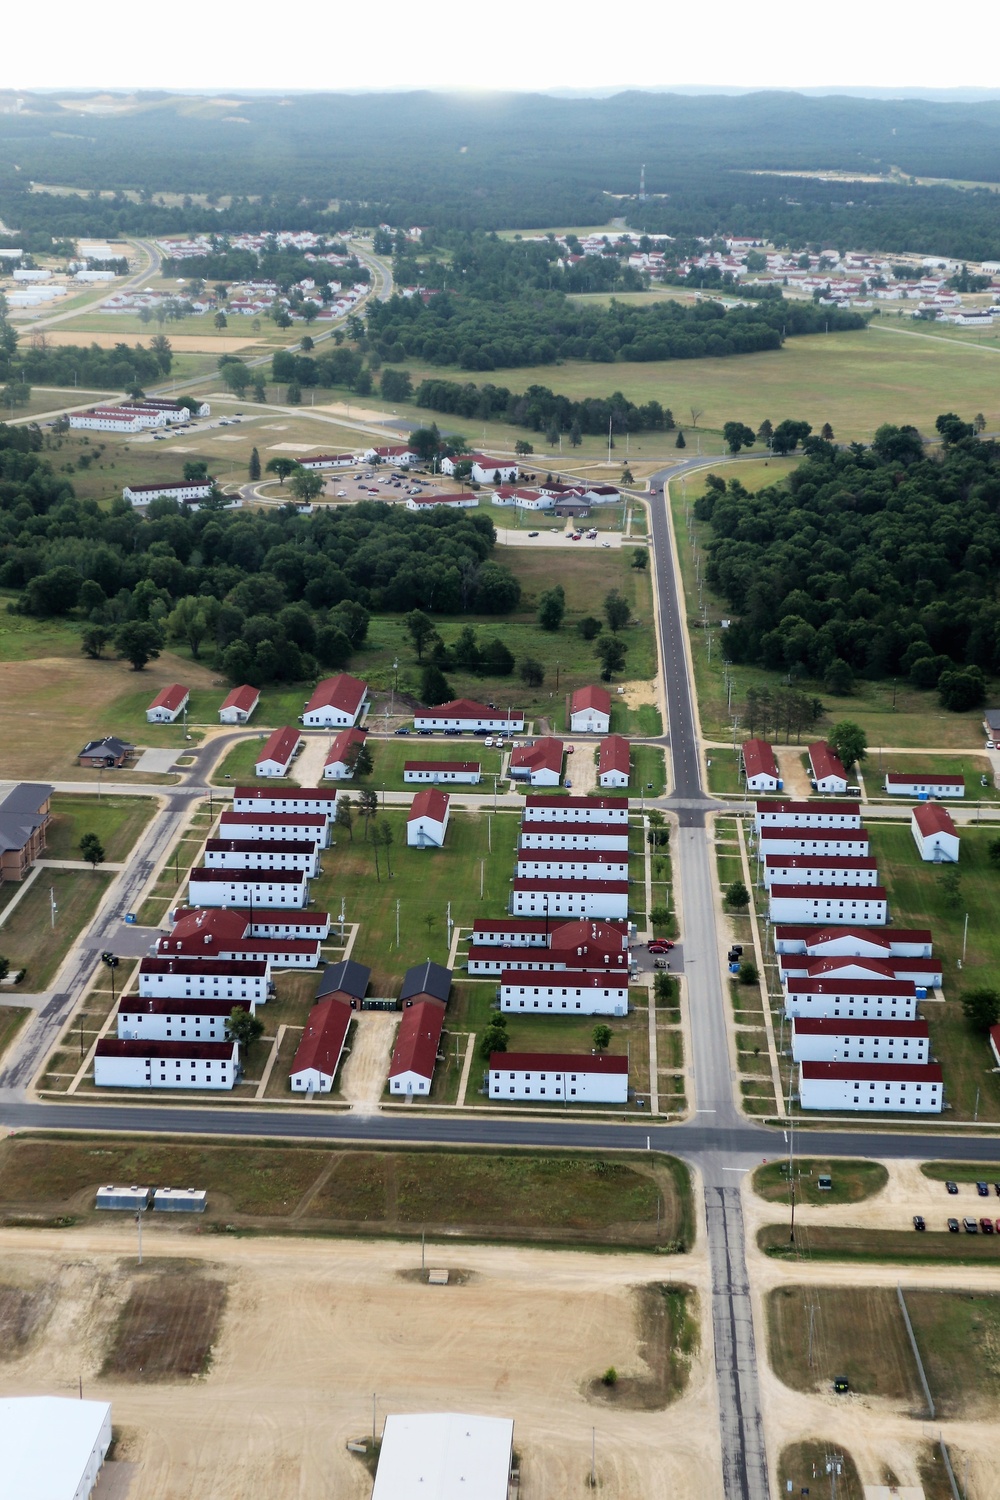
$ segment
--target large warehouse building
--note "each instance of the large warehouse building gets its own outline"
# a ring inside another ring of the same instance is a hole
[[[111,1441],[111,1406],[106,1402],[45,1396],[0,1399],[0,1451],[3,1467],[0,1494],[19,1500],[90,1500]]]
[[[385,1422],[372,1500],[458,1500],[459,1495],[471,1500],[507,1500],[512,1459],[513,1423],[511,1419],[448,1413],[389,1415]]]

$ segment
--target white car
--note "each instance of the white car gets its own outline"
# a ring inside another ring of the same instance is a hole
[[[342,489],[337,491],[337,498],[346,498],[347,492]]]
[[[494,740],[492,736],[487,736],[483,742],[485,747],[492,748],[494,744]]]

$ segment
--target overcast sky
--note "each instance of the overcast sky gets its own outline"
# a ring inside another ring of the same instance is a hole
[[[872,5],[849,20],[828,7],[785,7],[780,16],[722,0],[710,6],[643,0],[619,7],[542,5],[536,0],[509,0],[499,6],[430,0],[419,6],[386,0],[380,5],[340,6],[306,0],[287,11],[255,1],[203,10],[152,6],[97,11],[68,0],[49,0],[42,10],[21,3],[6,7],[0,56],[0,86],[5,88],[240,89],[437,88],[531,89],[690,85],[761,87],[863,86],[940,88],[989,85],[996,75],[981,46],[933,46],[916,9]]]

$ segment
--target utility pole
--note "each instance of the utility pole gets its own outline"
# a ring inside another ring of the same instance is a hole
[[[50,913],[51,927],[54,931],[56,914],[58,909],[55,900],[54,891],[54,887],[50,887]]]
[[[396,918],[396,948],[399,949],[400,943],[400,908],[401,904],[400,899],[397,899],[396,904],[395,916]]]
[[[965,915],[963,939],[962,961],[964,967],[966,956],[969,915],[968,911]]]
[[[143,1262],[142,1249],[142,1222],[143,1210],[141,1207],[136,1214],[136,1220],[138,1232],[138,1265],[141,1266]]]

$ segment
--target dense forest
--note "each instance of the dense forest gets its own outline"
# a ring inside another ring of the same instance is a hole
[[[144,519],[122,500],[103,510],[95,501],[78,501],[67,478],[53,473],[37,426],[0,427],[0,587],[19,592],[13,608],[37,616],[75,615],[84,621],[83,647],[96,656],[115,648],[139,666],[171,639],[184,642],[236,682],[296,681],[348,665],[353,651],[363,644],[371,611],[433,610],[437,614],[505,615],[519,604],[521,586],[507,569],[493,560],[495,534],[489,516],[467,513],[416,514],[374,501],[304,516],[294,510],[231,512],[210,505],[193,514],[169,500],[154,501]]]
[[[940,447],[928,450],[914,427],[879,427],[870,449],[856,443],[843,450],[819,438],[806,439],[807,458],[785,481],[751,496],[738,481],[713,476],[694,513],[709,529],[707,580],[725,599],[736,617],[726,636],[731,659],[825,680],[829,691],[849,691],[855,673],[868,677],[905,676],[916,687],[938,689],[945,707],[963,710],[983,703],[985,674],[1000,672],[1000,604],[996,583],[1000,557],[1000,446],[976,437],[974,426],[949,413],[937,420]]]
[[[904,174],[992,184],[999,179],[1000,103],[805,97],[793,93],[693,96],[631,92],[600,100],[498,94],[487,100],[418,92],[388,95],[298,95],[221,101],[140,94],[121,113],[93,114],[71,97],[26,95],[23,110],[0,115],[0,218],[26,235],[145,234],[309,228],[333,235],[356,224],[518,227],[603,223],[617,211],[638,228],[674,233],[768,235],[794,248],[811,242],[940,253],[971,259],[1000,255],[1000,219],[994,194],[884,180],[827,182],[765,174],[828,171],[883,177],[894,167]],[[31,182],[72,186],[77,196],[29,191]],[[643,162],[650,199],[643,205],[634,199]],[[163,192],[182,196],[174,206],[155,201]],[[209,204],[182,200],[190,194],[209,194]]]

